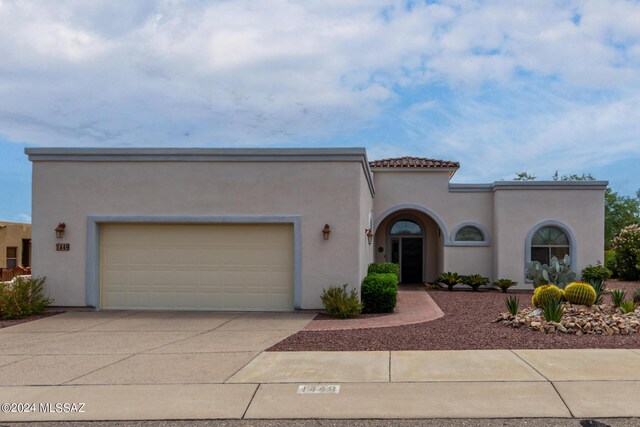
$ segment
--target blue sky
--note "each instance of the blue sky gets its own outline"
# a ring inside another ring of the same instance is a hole
[[[19,2],[0,0],[0,174],[3,184],[0,220],[30,220],[30,165],[23,153],[24,146],[258,147],[365,146],[371,159],[404,155],[413,155],[459,161],[462,166],[454,182],[486,182],[512,178],[515,172],[527,170],[543,180],[558,170],[563,174],[590,172],[622,194],[633,195],[640,186],[640,29],[640,1],[607,0],[451,1],[312,0],[298,1],[91,1]]]

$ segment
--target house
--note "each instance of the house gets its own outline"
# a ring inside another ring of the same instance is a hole
[[[31,254],[31,225],[26,223],[21,223],[0,221],[0,269],[13,269],[19,266],[26,267],[30,266]]]
[[[460,165],[455,162],[409,157],[369,162],[364,148],[272,149],[30,148],[25,150],[33,164],[33,275],[47,276],[48,291],[58,306],[92,306],[101,309],[268,310],[312,309],[321,307],[320,294],[325,287],[347,283],[358,288],[370,262],[399,262],[401,283],[433,281],[440,272],[479,273],[492,279],[509,278],[530,287],[524,276],[525,262],[569,254],[575,272],[603,257],[604,201],[605,181],[563,182],[496,182],[488,184],[454,184],[449,181]],[[67,225],[60,233],[56,231],[60,223]]]

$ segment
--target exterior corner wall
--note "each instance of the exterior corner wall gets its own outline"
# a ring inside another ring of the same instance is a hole
[[[519,283],[520,287],[529,287],[525,280],[526,248],[527,233],[545,221],[554,221],[566,225],[573,234],[576,246],[571,248],[576,263],[570,267],[579,275],[584,266],[603,260],[604,252],[604,190],[588,189],[503,190],[497,189],[494,194],[494,202],[496,230],[495,241],[497,253],[494,257],[496,268],[496,278],[509,278]]]
[[[87,259],[88,216],[155,216],[196,217],[256,215],[265,216],[300,216],[301,262],[301,309],[321,308],[320,295],[324,287],[346,283],[359,284],[366,259],[363,247],[364,231],[362,210],[366,208],[361,184],[362,164],[355,161],[282,162],[202,161],[193,162],[183,161],[33,161],[33,274],[47,277],[47,288],[58,306],[87,306],[87,267],[92,261]],[[59,221],[67,224],[64,239],[56,239],[54,230]],[[324,241],[321,230],[325,223],[330,224],[332,232],[328,241]],[[55,243],[70,243],[70,252],[55,252]]]
[[[371,228],[374,220],[373,215],[374,201],[374,197],[371,193],[366,176],[367,171],[363,170],[359,180],[360,202],[359,219],[360,223],[359,254],[359,276],[357,282],[350,284],[359,290],[362,282],[367,273],[368,265],[374,262],[375,241],[370,244],[364,231]]]

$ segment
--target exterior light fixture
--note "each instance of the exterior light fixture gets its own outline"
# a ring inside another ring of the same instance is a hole
[[[66,224],[64,223],[59,223],[57,227],[55,229],[57,239],[58,238],[62,238],[64,234],[66,226]]]
[[[374,234],[371,229],[365,229],[365,234],[367,238],[368,244],[371,245],[373,241]]]
[[[329,239],[329,235],[331,232],[330,226],[327,224],[325,224],[323,229],[322,230],[324,240],[328,240]]]

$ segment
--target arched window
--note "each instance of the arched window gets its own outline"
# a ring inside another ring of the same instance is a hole
[[[485,241],[485,238],[481,230],[474,226],[467,225],[461,228],[457,231],[455,237],[455,241],[476,241],[478,242]]]
[[[409,220],[398,220],[392,227],[389,234],[396,235],[422,235],[422,229],[419,224]]]
[[[561,260],[566,255],[571,255],[570,250],[571,250],[568,236],[559,228],[552,226],[545,226],[538,229],[533,235],[531,241],[531,261],[538,261],[544,264],[549,264],[551,257],[555,257]]]

